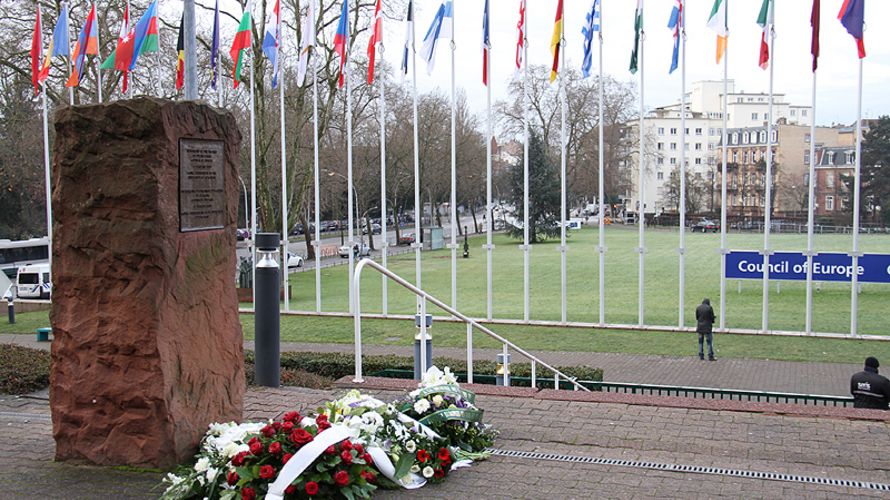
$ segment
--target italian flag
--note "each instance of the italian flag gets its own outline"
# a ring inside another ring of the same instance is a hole
[[[762,31],[759,58],[759,66],[764,70],[768,68],[770,56],[769,51],[769,42],[770,34],[774,20],[773,13],[773,4],[772,0],[764,0],[756,23],[761,27]]]
[[[240,81],[241,69],[244,61],[243,50],[251,48],[251,9],[252,5],[248,3],[245,9],[230,51],[230,55],[234,63],[233,76],[234,86],[236,89]]]
[[[719,65],[726,51],[728,34],[727,25],[728,24],[726,6],[726,0],[715,0],[708,22],[708,27],[717,33],[716,61]]]

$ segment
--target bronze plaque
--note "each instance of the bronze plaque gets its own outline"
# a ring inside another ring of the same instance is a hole
[[[226,220],[226,208],[224,174],[224,142],[216,140],[184,139],[180,140],[180,166],[179,189],[180,225],[181,232],[219,229],[224,228]]]

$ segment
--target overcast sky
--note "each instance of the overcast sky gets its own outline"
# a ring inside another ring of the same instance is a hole
[[[858,61],[855,42],[836,18],[843,0],[822,0],[821,47],[818,76],[817,123],[855,122]],[[808,105],[811,101],[810,13],[812,0],[776,0],[775,93],[785,93],[792,103]],[[681,83],[679,69],[669,76],[672,39],[667,23],[674,0],[646,0],[644,13],[645,45],[645,101],[648,108],[678,101]],[[770,73],[758,67],[760,28],[756,23],[761,0],[730,0],[729,5],[729,78],[735,80],[737,90],[767,92]],[[890,1],[872,0],[866,6],[866,57],[864,68],[863,113],[867,118],[890,113],[890,48],[877,33],[890,28]],[[472,107],[483,114],[485,107],[485,90],[481,82],[481,62],[482,0],[454,0],[457,86],[466,92]],[[639,81],[628,70],[633,34],[635,0],[603,0],[604,72],[620,80]],[[715,63],[715,34],[706,25],[713,0],[687,0],[687,87],[695,80],[722,79],[722,66]],[[491,0],[491,42],[493,46],[492,89],[493,101],[506,98],[507,84],[512,75],[519,0]],[[549,48],[557,0],[528,0],[527,21],[530,64],[548,64],[552,61]],[[580,69],[583,51],[581,27],[592,0],[565,0],[566,65]],[[439,87],[448,93],[450,87],[450,60],[446,45],[442,44],[433,76],[427,76],[423,65],[418,63],[418,84],[421,89]],[[403,22],[387,20],[385,31],[386,59],[395,68],[399,67],[405,30]],[[415,0],[418,47],[440,3],[436,0]],[[358,46],[363,48],[367,42],[359,40]]]

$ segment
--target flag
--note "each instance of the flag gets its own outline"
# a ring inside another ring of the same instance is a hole
[[[377,0],[375,9],[374,20],[374,27],[369,41],[368,50],[369,61],[368,72],[368,83],[369,85],[373,83],[376,51],[376,44],[383,43],[382,16],[381,15],[381,0]]]
[[[550,80],[551,83],[555,81],[558,75],[560,50],[563,33],[563,0],[558,0],[553,33],[551,41],[551,51],[553,58]]]
[[[267,28],[263,42],[262,47],[263,52],[272,64],[273,68],[272,83],[272,89],[277,88],[279,75],[279,53],[281,29],[280,0],[276,0],[273,9],[273,13],[274,21],[267,24]]]
[[[401,67],[403,78],[407,75],[408,70],[409,48],[409,44],[413,43],[414,33],[413,0],[409,0],[408,8],[406,16],[406,34]]]
[[[211,88],[215,91],[217,87],[218,71],[217,59],[218,61],[219,43],[219,0],[216,0],[214,11],[214,21],[212,29],[211,54],[211,60],[210,64],[212,72]]]
[[[813,0],[811,16],[812,37],[811,40],[812,68],[813,73],[817,70],[817,66],[819,54],[819,40],[820,18],[820,0]]]
[[[339,69],[339,77],[338,86],[342,88],[345,81],[344,67],[345,67],[349,41],[348,22],[348,0],[343,0],[341,13],[334,39],[334,46],[335,52],[340,56]]]
[[[582,73],[585,78],[591,76],[592,60],[592,44],[594,32],[600,32],[601,27],[600,24],[600,0],[594,0],[590,10],[586,15],[586,23],[582,29],[582,34],[584,38],[584,47],[582,69]]]
[[[490,40],[489,19],[489,4],[488,0],[485,0],[483,16],[483,38],[482,42],[483,58],[483,73],[482,78],[483,84],[487,86],[488,82],[488,68],[491,46]]]
[[[146,11],[133,28],[129,28],[129,4],[127,4],[117,46],[101,65],[100,69],[115,69],[123,73],[123,85],[122,92],[126,93],[128,86],[128,73],[135,69],[139,56],[146,53],[157,52],[159,35],[157,21],[157,0],[152,0]]]
[[[525,32],[524,34],[525,25],[526,0],[520,0],[519,9],[519,20],[517,24],[518,38],[516,46],[515,63],[515,74],[518,74],[523,67],[524,62]]]
[[[632,74],[636,73],[638,69],[638,61],[639,47],[643,24],[643,13],[642,11],[643,7],[642,0],[637,0],[637,5],[635,13],[635,34],[633,50],[632,51],[629,69]]]
[[[866,54],[865,51],[863,34],[864,20],[864,6],[865,0],[844,0],[839,13],[838,18],[849,34],[853,36],[857,43],[858,53],[860,59],[864,58]]]
[[[87,17],[82,31],[78,39],[75,44],[73,52],[72,71],[71,75],[66,83],[66,87],[77,87],[86,65],[86,55],[98,55],[98,40],[95,4],[93,4]]]
[[[300,49],[300,55],[298,64],[297,85],[302,87],[308,67],[308,61],[311,53],[316,43],[316,34],[315,29],[316,17],[315,13],[316,5],[316,0],[309,0],[308,5],[308,11],[302,27],[302,37]]]
[[[134,47],[133,42],[134,33],[129,29],[129,2],[127,2],[123,15],[122,23],[116,48],[108,57],[102,67],[106,66],[107,62],[112,61],[112,68],[122,71],[123,75],[122,93],[126,93],[128,89],[128,73],[129,63],[132,59]]]
[[[185,56],[184,37],[184,13],[179,28],[178,39],[176,48],[177,52],[176,82],[175,87],[177,91],[183,87],[184,77]]]
[[[762,69],[768,69],[770,56],[769,51],[769,44],[768,40],[774,21],[773,5],[772,0],[763,0],[763,1],[757,21],[762,30],[760,46],[759,64]]]
[[[673,30],[673,47],[671,65],[669,71],[671,73],[676,70],[678,66],[680,39],[680,31],[683,26],[685,13],[683,11],[683,4],[682,0],[675,0],[675,4],[672,9],[667,27]]]
[[[40,9],[38,4],[32,39],[32,43],[30,52],[32,72],[32,82],[34,89],[34,96],[38,95],[40,91],[40,77],[41,67],[42,45],[42,29]]]
[[[719,65],[725,52],[727,44],[728,30],[727,26],[728,22],[726,6],[726,0],[715,0],[708,22],[708,27],[714,31],[717,35],[716,61]]]
[[[158,52],[159,48],[159,37],[157,15],[157,0],[152,0],[146,11],[137,23],[134,30],[135,33],[133,58],[128,69],[132,71],[135,67],[139,56],[146,53]]]
[[[441,4],[424,38],[421,53],[421,55],[427,63],[427,73],[431,75],[434,68],[437,44],[439,39],[453,39],[453,6],[451,0],[447,0]]]
[[[68,7],[67,2],[62,2],[60,11],[56,26],[53,33],[53,37],[51,43],[51,57],[64,56],[70,56],[70,51],[68,35],[69,31],[68,18]]]
[[[251,44],[251,15],[252,3],[248,2],[245,8],[236,34],[230,51],[230,55],[233,61],[233,75],[234,87],[237,88],[241,77],[241,70],[244,60],[243,51],[250,48]]]

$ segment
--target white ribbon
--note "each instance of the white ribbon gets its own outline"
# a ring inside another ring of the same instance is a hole
[[[382,449],[376,445],[372,445],[366,450],[371,456],[378,471],[386,477],[406,489],[416,489],[422,487],[426,484],[426,480],[414,473],[410,473],[401,479],[395,478],[395,467],[392,463],[387,453]]]
[[[329,447],[350,437],[351,433],[347,427],[340,425],[334,425],[315,436],[314,440],[300,448],[283,467],[275,481],[269,486],[266,498],[270,500],[283,500],[285,489],[298,477]]]

